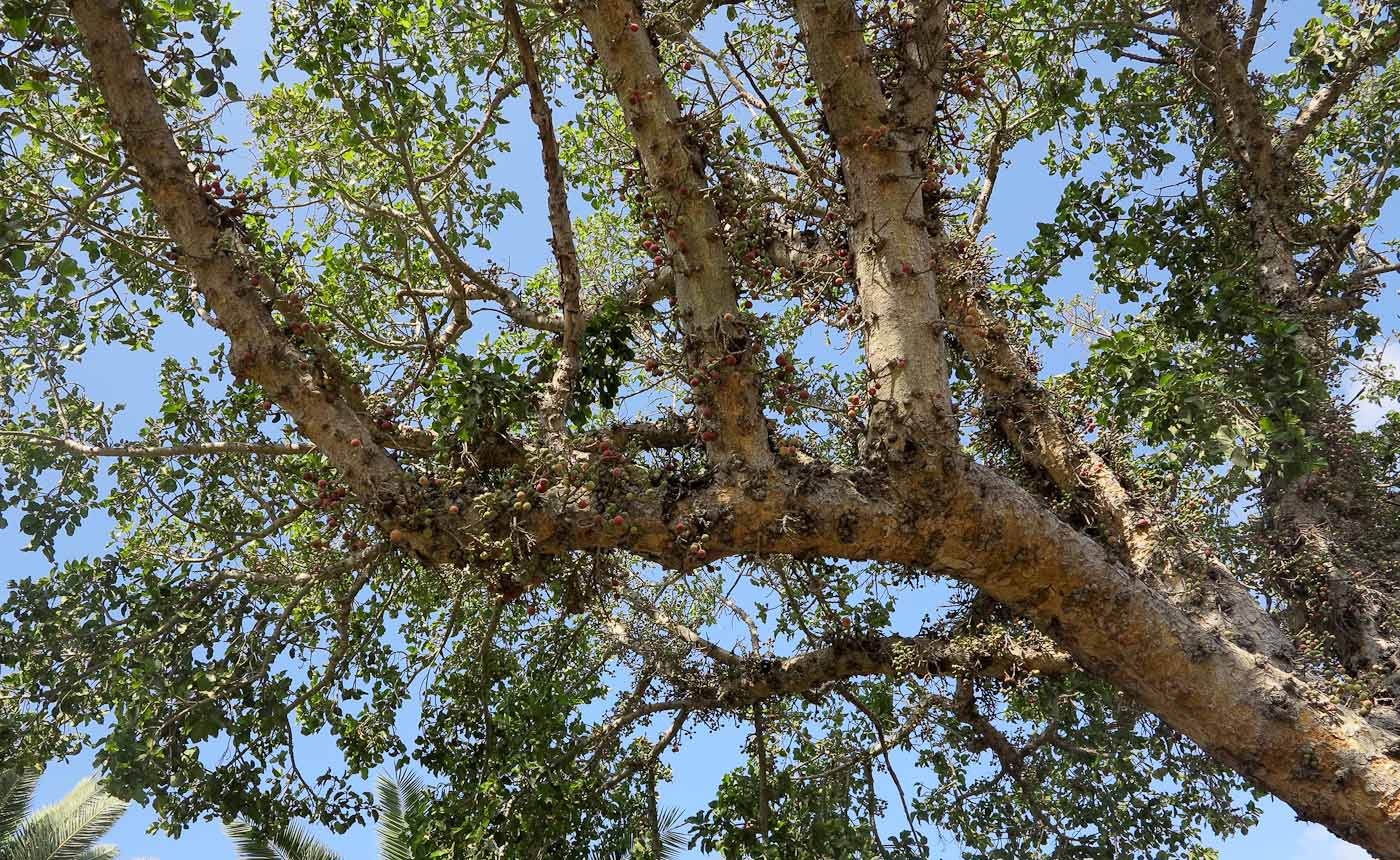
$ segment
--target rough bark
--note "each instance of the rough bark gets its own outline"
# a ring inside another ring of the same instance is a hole
[[[826,0],[799,0],[794,6],[827,121],[841,157],[848,195],[847,241],[862,313],[868,373],[880,386],[872,396],[868,441],[872,450],[888,452],[895,459],[905,459],[922,446],[949,441],[954,431],[944,333],[947,327],[940,307],[932,244],[922,205],[920,155],[888,106],[862,35],[862,27],[851,4]],[[925,98],[914,102],[927,107]]]
[[[677,304],[687,341],[686,354],[698,382],[697,393],[715,412],[706,422],[706,445],[718,461],[733,457],[757,471],[773,460],[754,372],[757,349],[738,307],[738,292],[724,242],[719,216],[709,195],[704,163],[686,133],[686,120],[663,74],[640,7],[632,0],[602,0],[579,11],[638,148],[653,198],[671,226],[664,237],[675,273]]]
[[[121,4],[112,0],[79,0],[70,7],[111,120],[164,226],[179,247],[181,258],[229,341],[229,365],[234,374],[258,383],[295,421],[300,432],[342,469],[348,482],[393,529],[405,513],[416,509],[416,492],[395,460],[375,441],[378,434],[371,416],[355,406],[359,395],[337,371],[330,351],[310,337],[297,344],[283,334],[273,316],[274,307],[296,320],[298,313],[294,305],[277,299],[277,286],[239,232],[221,221],[218,207],[202,192],[174,136],[121,17]]]

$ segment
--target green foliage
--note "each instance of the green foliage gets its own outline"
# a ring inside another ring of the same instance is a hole
[[[535,400],[534,393],[542,373],[531,366],[522,369],[508,359],[499,355],[487,354],[480,358],[458,354],[443,356],[436,372],[425,386],[424,412],[431,420],[434,431],[466,441],[476,437],[483,431],[507,432],[529,415]]]
[[[581,367],[581,383],[572,402],[569,418],[580,427],[587,425],[595,404],[603,410],[612,410],[623,383],[623,368],[635,358],[633,322],[623,309],[605,304],[589,321],[584,333],[580,353]]]
[[[1011,696],[996,722],[1023,749],[1027,743],[1049,744],[1050,752],[1022,765],[1008,785],[985,775],[967,744],[953,743],[941,749],[924,748],[919,757],[950,789],[923,792],[914,803],[917,815],[956,835],[968,860],[1014,860],[1068,856],[1097,859],[1194,860],[1214,855],[1200,846],[1203,832],[1222,839],[1250,828],[1261,812],[1253,796],[1238,804],[1229,781],[1212,774],[1209,758],[1152,717],[1125,703],[1110,690],[1048,681],[1029,685]],[[1049,719],[1051,735],[1036,735],[1031,728]],[[967,735],[967,727],[949,724],[946,729],[954,735]],[[1038,809],[1038,815],[1026,817],[1024,808]]]

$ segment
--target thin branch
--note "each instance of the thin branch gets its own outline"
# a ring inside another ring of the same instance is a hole
[[[1240,51],[1247,63],[1254,55],[1257,38],[1259,34],[1267,7],[1268,0],[1252,0],[1252,5],[1241,42]]]
[[[530,112],[537,129],[548,195],[548,216],[552,234],[552,248],[558,269],[563,310],[562,355],[550,383],[550,388],[541,409],[545,431],[555,444],[562,446],[566,420],[580,370],[580,352],[583,327],[580,304],[581,282],[578,259],[568,202],[568,191],[560,159],[552,111],[542,84],[533,49],[514,0],[502,0],[502,12],[517,48],[530,99]]]
[[[758,792],[757,825],[761,840],[765,844],[769,841],[771,815],[769,789],[769,764],[767,752],[767,738],[766,727],[761,703],[755,702],[752,706],[752,720],[754,727],[755,756],[758,768]]]
[[[77,455],[92,458],[164,459],[177,457],[237,455],[258,456],[284,456],[310,453],[317,449],[312,443],[265,443],[218,441],[162,446],[130,445],[91,445],[72,438],[57,437],[29,431],[0,430],[0,437],[23,438],[51,447],[57,447]]]
[[[823,177],[811,161],[782,116],[761,88],[744,62],[740,53],[729,34],[724,34],[724,40],[727,48],[750,86],[751,97],[757,101],[765,114],[773,123],[789,151],[800,166],[807,179],[815,185],[819,185]],[[728,70],[721,57],[716,56],[703,47],[700,42],[692,37],[692,43],[715,59],[721,70],[728,74]],[[739,86],[737,81],[732,81],[741,94],[745,91]]]

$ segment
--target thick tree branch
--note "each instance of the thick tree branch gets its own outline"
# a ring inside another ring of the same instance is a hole
[[[948,65],[951,1],[947,0],[922,0],[915,5],[908,38],[903,47],[903,67],[897,87],[891,101],[894,110],[910,133],[910,141],[915,153],[922,153],[927,145]]]
[[[970,675],[999,678],[1021,673],[1056,675],[1074,670],[1073,659],[1038,634],[1022,640],[999,636],[979,636],[947,638],[932,636],[853,636],[838,638],[834,644],[777,661],[751,661],[740,674],[719,680],[716,701],[727,707],[737,707],[775,696],[812,694],[834,684],[857,677],[926,677],[932,675]]]
[[[847,0],[796,0],[794,6],[827,120],[841,157],[849,196],[848,238],[863,318],[867,365],[874,384],[868,440],[872,448],[904,460],[914,450],[946,442],[954,431],[944,340],[944,326],[934,270],[933,250],[922,204],[922,172],[905,134],[895,126],[904,119],[889,111],[853,5]]]
[[[738,296],[717,211],[706,192],[705,167],[685,130],[687,123],[661,71],[640,7],[632,0],[600,0],[580,12],[640,153],[655,203],[668,227],[666,241],[674,273],[676,298],[686,337],[686,356],[700,384],[697,394],[714,411],[703,434],[712,458],[721,465],[734,456],[752,468],[762,468],[773,461],[753,367],[757,346],[738,308]]]
[[[388,527],[418,508],[417,493],[395,460],[377,443],[373,419],[353,406],[361,396],[332,370],[336,357],[318,337],[309,336],[299,344],[284,334],[261,295],[274,282],[239,231],[222,223],[214,205],[202,194],[172,131],[122,19],[121,4],[115,0],[75,0],[70,6],[93,74],[106,103],[111,124],[116,128],[156,213],[181,250],[182,257],[230,342],[230,366],[236,375],[254,380],[296,421],[299,431],[341,469],[363,502]],[[286,301],[278,308],[291,315],[297,312]]]
[[[1338,324],[1364,303],[1359,296],[1336,299],[1315,296],[1322,279],[1300,278],[1291,236],[1303,227],[1298,213],[1309,208],[1297,198],[1294,161],[1300,147],[1366,70],[1389,57],[1400,42],[1400,27],[1395,22],[1352,56],[1334,81],[1314,95],[1290,128],[1275,140],[1273,125],[1263,117],[1264,99],[1244,74],[1245,63],[1216,7],[1207,0],[1178,0],[1177,17],[1199,45],[1192,66],[1204,83],[1207,102],[1230,147],[1247,203],[1256,260],[1256,288],[1259,300],[1274,306],[1293,327],[1292,346],[1319,380],[1335,372],[1337,355],[1328,347]],[[1369,538],[1347,528],[1356,508],[1338,496],[1310,493],[1310,482],[1325,475],[1327,468],[1299,476],[1272,468],[1262,476],[1261,497],[1271,530],[1282,536],[1279,553],[1300,569],[1308,569],[1328,583],[1322,613],[1291,607],[1300,623],[1326,633],[1342,665],[1355,674],[1375,669],[1390,675],[1400,660],[1400,641],[1383,623],[1380,600],[1357,584],[1356,559],[1367,555],[1353,551]],[[1290,404],[1311,437],[1331,448],[1327,458],[1344,463],[1350,424],[1345,408],[1330,397],[1302,397]],[[1341,247],[1330,250],[1333,266],[1341,263]],[[1390,681],[1392,693],[1400,693],[1400,682]]]
[[[1291,804],[1300,815],[1322,823],[1384,857],[1400,857],[1400,763],[1389,756],[1400,749],[1400,739],[1334,703],[1302,679],[1234,641],[1212,621],[1171,602],[1011,482],[985,468],[951,456],[930,474],[909,470],[897,480],[822,467],[773,477],[760,500],[738,487],[713,486],[680,500],[665,520],[635,494],[629,519],[638,523],[639,534],[625,541],[634,552],[679,567],[687,556],[668,526],[677,520],[705,519],[711,557],[756,552],[878,560],[940,570],[975,586],[1036,623],[1088,671],[1116,685],[1220,759]],[[590,545],[617,545],[622,539],[552,516],[533,523],[540,553]]]
[[[1258,253],[1256,263],[1259,286],[1267,301],[1284,308],[1300,301],[1303,287],[1298,278],[1292,250],[1285,238],[1289,234],[1287,213],[1292,192],[1287,172],[1291,169],[1292,151],[1275,142],[1275,126],[1265,112],[1261,97],[1249,78],[1248,57],[1240,48],[1214,0],[1176,0],[1174,5],[1182,30],[1195,42],[1190,68],[1203,84],[1215,121],[1229,146],[1231,157],[1240,173],[1249,207],[1251,228]]]

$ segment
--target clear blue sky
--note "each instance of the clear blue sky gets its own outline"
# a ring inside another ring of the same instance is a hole
[[[157,354],[118,353],[110,350],[90,354],[78,376],[94,390],[113,392],[108,399],[128,404],[124,429],[131,430],[157,406],[156,379],[161,354],[201,355],[212,342],[212,331],[187,329],[177,321],[161,329]],[[495,181],[516,187],[522,198],[525,213],[512,216],[499,234],[495,255],[513,271],[530,271],[542,262],[547,232],[536,146],[524,104],[518,99],[508,112],[513,122],[508,128],[518,140],[513,156],[497,169]],[[1039,168],[1040,143],[1018,149],[1002,178],[991,224],[1001,253],[1013,254],[1034,231],[1034,220],[1048,218],[1060,186]],[[1365,853],[1337,841],[1320,828],[1299,823],[1285,805],[1269,801],[1262,824],[1252,833],[1221,846],[1224,860],[1365,860]],[[732,753],[746,735],[736,728],[695,740],[668,759],[683,778],[665,788],[662,802],[692,811],[708,801],[720,776],[735,763]],[[134,808],[114,830],[110,839],[122,848],[122,858],[225,860],[234,854],[215,823],[194,826],[178,841],[145,832],[153,817],[147,810]],[[268,18],[263,1],[235,4],[243,11],[229,42],[242,62],[233,75],[244,93],[258,91],[257,66],[267,39]],[[43,575],[47,566],[41,557],[21,552],[23,537],[13,528],[0,534],[0,587],[6,579]],[[1282,28],[1275,30],[1265,63],[1277,63],[1282,54],[1291,25],[1315,11],[1314,0],[1277,0]],[[53,802],[90,768],[90,760],[83,758],[51,767],[40,785],[40,802]],[[375,857],[373,833],[363,828],[341,836],[325,833],[326,839],[348,859]],[[94,520],[64,547],[69,556],[99,552],[107,541],[105,523]],[[1062,369],[1079,356],[1079,346],[1064,338],[1047,358],[1048,370]],[[335,754],[328,744],[312,745],[297,754],[310,769]],[[1082,268],[1068,270],[1057,286],[1061,296],[1073,293],[1085,286]],[[243,143],[249,132],[234,119],[227,131],[233,143]],[[953,846],[948,846],[948,857],[957,856]]]

